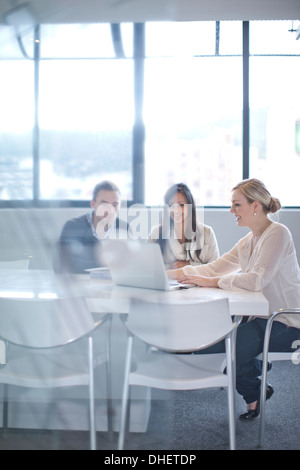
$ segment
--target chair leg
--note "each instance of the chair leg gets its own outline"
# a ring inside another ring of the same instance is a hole
[[[111,366],[111,327],[112,317],[110,317],[108,321],[107,328],[106,352],[107,357],[106,368],[106,378],[107,400],[107,428],[109,433],[112,434],[113,432],[112,406],[112,389]]]
[[[265,427],[265,405],[266,401],[267,381],[268,354],[269,348],[270,336],[273,323],[273,319],[270,319],[267,323],[265,333],[263,352],[263,357],[262,378],[261,385],[260,408],[260,419],[259,442],[259,447],[263,447],[264,443]]]
[[[6,365],[6,351],[7,345],[6,347],[6,342],[2,340],[0,340],[0,365]]]
[[[118,450],[123,450],[124,445],[125,433],[126,424],[127,410],[128,403],[129,387],[129,377],[131,365],[132,351],[133,338],[130,336],[128,339],[127,353],[125,367],[125,371],[123,391],[122,398],[122,405],[121,412],[120,427],[118,443]]]
[[[88,339],[88,349],[89,355],[88,353],[89,361],[89,401],[90,423],[90,450],[96,450],[96,440],[95,417],[95,409],[94,386],[94,369],[93,346],[93,338],[90,336]]]
[[[227,357],[227,365],[228,387],[228,405],[229,427],[230,450],[235,450],[236,445],[235,438],[235,411],[234,394],[235,376],[234,378],[235,370],[235,364],[232,358],[232,349],[231,338],[230,336],[226,338],[226,347]]]
[[[3,415],[3,429],[5,432],[8,428],[8,398],[9,388],[8,384],[3,384],[3,403],[2,407]]]

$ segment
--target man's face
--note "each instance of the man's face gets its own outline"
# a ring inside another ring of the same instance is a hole
[[[120,202],[120,197],[118,192],[106,190],[100,190],[97,195],[95,200],[91,200],[91,206],[94,210],[94,218],[93,223],[96,228],[100,221],[106,232],[110,226],[112,226],[117,216],[119,208]]]

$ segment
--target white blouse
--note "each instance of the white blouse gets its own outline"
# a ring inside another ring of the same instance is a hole
[[[174,262],[174,260],[187,261],[192,265],[206,264],[215,260],[219,257],[219,251],[215,233],[211,227],[203,224],[197,223],[197,230],[198,238],[197,242],[185,243],[180,243],[172,232],[167,244],[164,255],[163,253],[164,261],[166,264]],[[160,226],[154,226],[149,237],[149,241],[154,242],[158,242]],[[200,259],[196,256],[198,255],[194,252],[201,247]]]
[[[270,226],[265,230],[251,253],[251,247],[253,239],[252,231],[244,237],[231,249],[217,260],[205,266],[187,266],[183,268],[185,274],[201,275],[211,277],[220,277],[218,284],[221,289],[236,290],[243,289],[262,292],[269,302],[269,309],[270,313],[282,308],[300,308],[300,271],[293,240],[290,232],[286,226],[273,221]],[[300,329],[300,315],[281,315],[277,320]]]

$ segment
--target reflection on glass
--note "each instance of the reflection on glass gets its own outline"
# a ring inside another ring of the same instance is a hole
[[[57,299],[58,297],[56,293],[48,292],[44,292],[46,293],[42,293],[38,294],[38,298],[41,299]]]
[[[35,295],[33,292],[11,291],[0,291],[0,294],[1,298],[6,298],[25,299],[32,299],[36,296]]]

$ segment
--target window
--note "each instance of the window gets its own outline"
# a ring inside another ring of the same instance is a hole
[[[33,78],[33,63],[27,60],[17,59],[0,61],[0,148],[0,199],[4,200],[19,199],[33,199],[33,162],[32,155],[33,137],[32,132],[34,113]]]
[[[42,27],[41,44],[40,85],[40,193],[42,199],[77,200],[86,200],[91,199],[93,187],[101,180],[109,179],[118,184],[124,197],[132,200],[132,158],[133,92],[132,25],[123,25],[124,47],[124,57],[116,59],[109,25],[98,25],[63,25]]]
[[[132,77],[132,62],[125,60],[103,60],[99,61],[89,60],[53,60],[41,62],[40,70],[40,190],[42,199],[77,200],[91,199],[92,191],[95,185],[103,179],[111,179],[119,186],[124,197],[132,199],[132,150],[131,135],[133,114]]]
[[[55,204],[57,200],[70,205],[88,205],[95,184],[102,179],[112,179],[120,188],[125,200],[161,206],[167,188],[177,182],[185,182],[191,189],[199,206],[229,206],[231,188],[244,177],[257,177],[263,180],[284,206],[300,206],[295,190],[300,168],[300,96],[298,89],[300,70],[300,40],[296,40],[299,21],[250,21],[249,53],[243,57],[243,25],[242,21],[192,21],[188,22],[152,22],[145,25],[76,24],[42,25],[35,32],[28,29],[17,37],[12,27],[0,25],[0,204],[5,207],[12,201],[28,204]],[[245,64],[249,65],[249,90],[245,85]],[[250,125],[247,130],[248,104]],[[142,46],[145,42],[145,58]]]
[[[149,52],[145,65],[145,114],[146,140],[145,149],[146,203],[150,205],[163,203],[163,196],[169,186],[177,182],[184,182],[190,187],[198,204],[217,206],[226,204],[231,189],[236,182],[242,179],[242,102],[243,98],[242,85],[242,55],[233,55],[240,51],[233,44],[238,43],[242,48],[242,22],[237,22],[232,32],[230,28],[223,28],[223,22],[219,25],[220,45],[224,42],[222,48],[227,54],[231,51],[231,56],[216,54],[216,22],[198,22],[196,23],[177,23],[151,24],[147,25],[146,42]]]
[[[250,83],[249,87],[250,99],[250,177],[258,177],[262,179],[273,194],[280,199],[282,205],[287,206],[299,205],[299,199],[295,190],[299,184],[300,165],[299,142],[300,100],[299,88],[300,66],[300,45],[292,31],[292,21],[261,21],[250,23]]]
[[[133,25],[122,25],[123,44],[116,44],[109,25],[92,25],[43,25],[40,29],[40,59],[38,65],[39,80],[37,85],[39,106],[38,191],[40,200],[90,200],[95,184],[104,179],[111,179],[120,187],[123,197],[132,199],[132,135],[134,100],[133,95]],[[1,199],[33,200],[33,159],[34,79],[33,40],[29,49],[31,33],[22,38],[22,47],[29,57],[22,56],[13,32],[5,27],[1,29],[5,46],[0,53],[10,57],[17,56],[16,60],[0,60],[1,86],[1,109],[0,113],[1,133]]]

